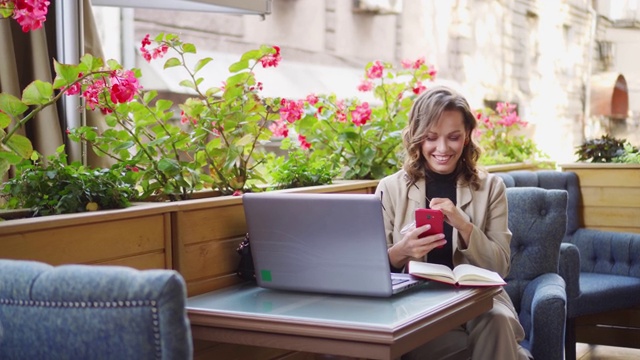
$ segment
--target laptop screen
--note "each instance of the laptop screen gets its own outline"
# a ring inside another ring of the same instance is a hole
[[[307,194],[276,192],[243,194],[243,201],[258,285],[267,288],[325,293],[382,296],[391,296],[391,285],[385,233],[380,199],[372,194]]]

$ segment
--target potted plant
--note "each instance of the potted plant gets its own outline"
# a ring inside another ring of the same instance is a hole
[[[483,150],[478,163],[486,167],[490,171],[506,171],[518,169],[533,169],[543,167],[554,167],[553,163],[549,161],[549,156],[539,149],[534,141],[519,132],[529,124],[518,116],[516,105],[505,102],[497,102],[495,110],[487,107],[476,111],[476,117],[478,121],[478,126],[474,137]]]
[[[598,138],[588,139],[576,148],[577,161],[573,163],[560,165],[561,170],[574,172],[578,175],[582,199],[581,220],[584,226],[588,228],[626,232],[640,232],[640,206],[637,201],[640,196],[640,151],[625,139],[618,139],[606,133]]]

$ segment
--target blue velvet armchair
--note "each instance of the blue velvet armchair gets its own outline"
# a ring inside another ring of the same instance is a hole
[[[519,170],[496,174],[502,177],[507,187],[535,187],[547,189],[560,189],[568,191],[568,219],[566,231],[560,250],[560,273],[566,282],[567,290],[567,331],[565,343],[567,360],[576,360],[576,343],[575,322],[578,317],[640,306],[640,234],[605,231],[583,228],[580,223],[581,195],[578,176],[574,173],[549,170],[533,171]],[[636,329],[640,324],[635,324]]]
[[[0,359],[182,359],[191,359],[193,355],[190,327],[185,308],[186,290],[184,280],[177,272],[170,270],[135,270],[130,268],[114,266],[67,265],[53,267],[43,263],[32,261],[0,259]]]
[[[559,251],[566,227],[567,192],[559,190],[547,190],[536,188],[508,188],[506,193],[508,202],[509,227],[512,233],[511,247],[511,270],[506,279],[507,283],[505,289],[511,298],[519,315],[519,320],[525,331],[525,338],[521,345],[529,350],[535,359],[547,360],[564,359],[564,340],[566,309],[566,301],[565,282],[558,273]]]

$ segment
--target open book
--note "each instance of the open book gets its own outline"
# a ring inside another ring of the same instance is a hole
[[[506,284],[503,278],[496,272],[468,264],[462,264],[457,266],[452,270],[448,267],[444,265],[415,261],[410,261],[408,265],[408,270],[409,274],[418,277],[459,286],[501,286]]]

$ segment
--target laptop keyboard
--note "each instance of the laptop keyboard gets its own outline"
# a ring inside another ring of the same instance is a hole
[[[392,281],[392,285],[396,285],[409,281],[408,279],[393,278],[391,279]]]

